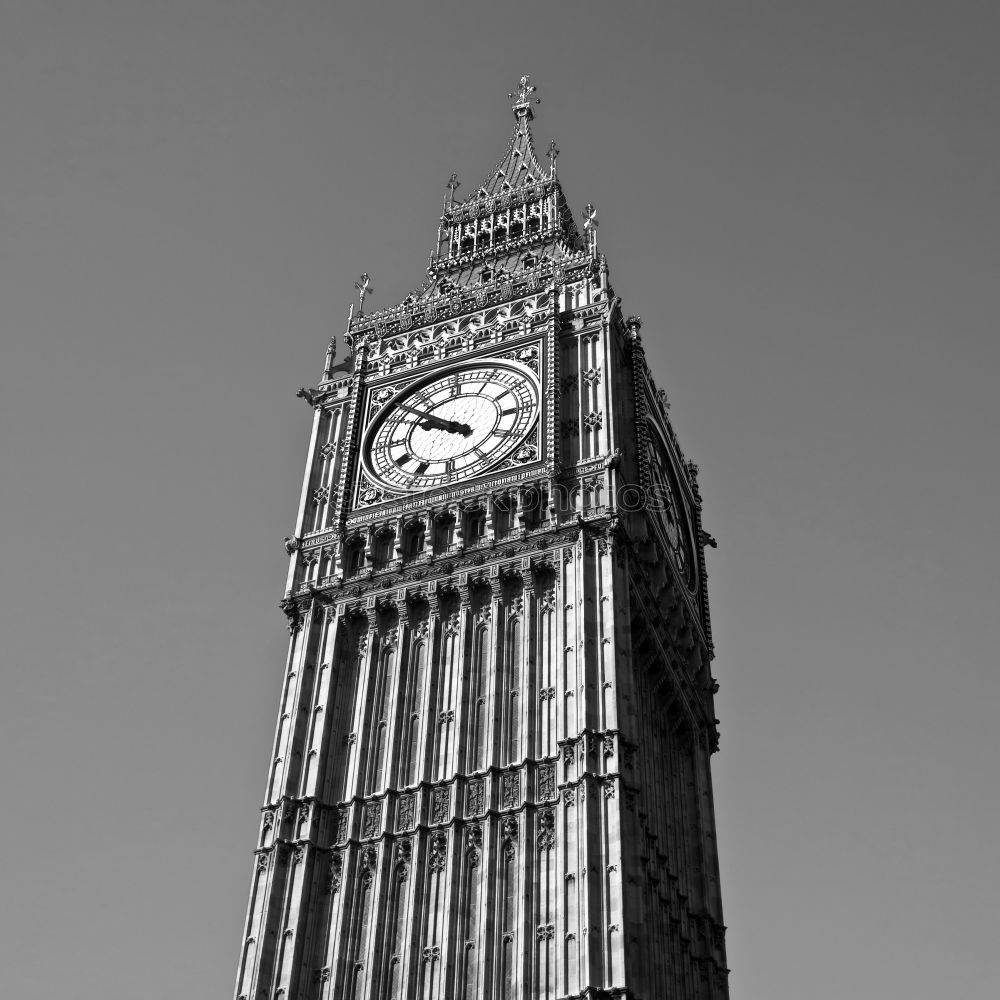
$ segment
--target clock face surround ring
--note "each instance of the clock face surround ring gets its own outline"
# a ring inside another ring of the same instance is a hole
[[[696,583],[696,565],[692,531],[688,514],[681,497],[680,486],[670,459],[664,435],[651,420],[648,424],[648,458],[653,499],[662,515],[662,520],[668,543],[688,588],[693,591]]]
[[[491,358],[441,371],[404,388],[384,405],[364,438],[363,467],[375,484],[396,491],[426,490],[463,481],[487,471],[522,447],[536,425],[540,407],[540,389],[536,376],[528,367],[508,360]]]

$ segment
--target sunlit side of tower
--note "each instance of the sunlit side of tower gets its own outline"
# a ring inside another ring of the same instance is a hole
[[[700,504],[695,465],[685,459],[645,360],[638,317],[624,317],[597,244],[597,215],[589,204],[578,231],[561,190],[552,143],[547,168],[538,163],[532,142],[533,88],[524,77],[513,98],[514,130],[503,157],[481,186],[459,201],[453,174],[425,284],[394,307],[366,313],[367,274],[345,338],[351,356],[337,364],[332,343],[319,385],[299,391],[315,411],[284,602],[290,635],[277,728],[262,812],[235,996],[240,1000],[511,1000],[523,998],[727,998],[728,992],[710,764],[718,743]]]

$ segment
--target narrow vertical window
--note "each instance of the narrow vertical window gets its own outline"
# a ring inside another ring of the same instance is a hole
[[[376,535],[374,557],[374,568],[378,570],[386,568],[392,560],[394,552],[395,534],[392,530],[382,532]]]
[[[385,722],[380,722],[378,726],[376,741],[376,749],[375,772],[373,787],[371,790],[377,793],[382,790],[384,781],[384,774],[386,747],[386,741],[387,727]]]
[[[521,623],[518,617],[509,622],[507,649],[507,698],[508,722],[507,763],[514,763],[519,758],[519,711],[518,692],[520,681],[521,657]]]
[[[434,550],[435,554],[446,554],[453,543],[454,537],[455,520],[453,516],[443,517],[436,521],[434,528]]]
[[[366,795],[381,791],[384,781],[384,772],[386,751],[388,704],[392,665],[394,650],[389,647],[381,651],[374,695],[372,714],[372,722],[375,728],[374,735],[374,753],[369,768],[369,776]]]
[[[402,774],[403,783],[410,785],[415,784],[418,780],[420,761],[420,710],[422,703],[425,668],[425,642],[419,641],[414,645],[411,657],[411,665],[405,710],[406,710],[407,727]]]
[[[489,661],[488,630],[485,626],[479,628],[476,633],[474,652],[475,700],[473,713],[474,769],[478,770],[485,769],[487,765],[487,701],[489,682]]]
[[[417,783],[419,771],[419,749],[420,717],[416,713],[410,717],[408,747],[408,772],[406,778],[407,784],[413,785]]]
[[[517,906],[517,867],[512,850],[504,865],[504,898],[502,922],[503,997],[507,1000],[513,1000],[514,943]]]
[[[477,509],[467,513],[466,518],[466,536],[465,541],[466,545],[473,546],[477,544],[485,538],[486,534],[486,517],[484,511]]]

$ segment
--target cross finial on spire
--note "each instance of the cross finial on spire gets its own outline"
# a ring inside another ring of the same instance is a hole
[[[512,108],[518,120],[526,119],[530,121],[533,117],[532,104],[541,104],[540,98],[531,99],[531,95],[538,89],[530,83],[530,75],[525,75],[520,78],[518,91],[509,93],[508,97],[513,101]]]
[[[547,156],[550,160],[550,176],[555,176],[556,172],[556,161],[561,151],[557,147],[554,138],[550,143]]]
[[[358,312],[359,316],[363,314],[364,302],[366,296],[374,293],[374,289],[371,287],[370,278],[366,271],[361,276],[359,280],[354,283],[359,292],[359,308]]]

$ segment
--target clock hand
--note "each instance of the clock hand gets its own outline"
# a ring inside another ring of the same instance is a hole
[[[425,414],[424,421],[421,425],[426,429],[437,427],[448,432],[461,434],[466,437],[470,436],[473,432],[471,427],[466,424],[440,418],[435,418]]]
[[[421,426],[425,429],[440,429],[452,433],[460,433],[466,437],[472,435],[472,429],[469,425],[446,419],[421,411],[402,403],[397,403],[398,408],[415,415],[421,418]]]
[[[435,428],[450,431],[452,430],[452,422],[417,409],[402,403],[398,403],[398,408],[410,413],[420,418],[422,422],[421,425],[427,429]]]

